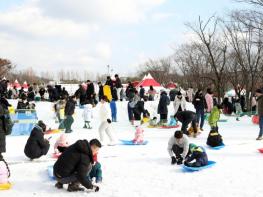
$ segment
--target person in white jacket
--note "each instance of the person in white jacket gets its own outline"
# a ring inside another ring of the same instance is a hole
[[[114,138],[112,134],[111,119],[111,112],[110,105],[106,96],[103,96],[101,100],[99,112],[99,115],[101,123],[99,127],[99,131],[100,139],[101,143],[105,145],[105,138],[104,140],[105,133],[105,131],[110,140],[110,144],[108,145],[114,145]]]
[[[189,138],[181,131],[179,130],[174,133],[174,134],[169,140],[167,149],[172,161],[171,162],[172,166],[173,165],[176,163],[178,164],[176,165],[181,165],[188,154],[189,150]]]
[[[178,111],[185,111],[186,109],[186,100],[185,98],[181,93],[180,91],[175,98],[173,105],[174,105],[174,114],[176,115]]]
[[[90,124],[93,117],[93,106],[90,104],[85,104],[84,107],[83,115],[84,121],[84,127],[82,128],[92,129],[91,125]]]

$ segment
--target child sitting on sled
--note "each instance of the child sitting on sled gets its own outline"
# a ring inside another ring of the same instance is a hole
[[[4,184],[8,184],[9,182],[8,183],[8,179],[10,176],[10,171],[8,165],[5,160],[4,160],[2,156],[0,156],[0,185]]]
[[[203,147],[195,145],[196,144],[190,144],[189,147],[189,151],[188,155],[185,160],[184,165],[190,167],[197,167],[206,166],[208,163],[208,158],[205,149]]]
[[[223,144],[223,140],[221,135],[220,135],[216,129],[211,129],[211,130],[208,136],[207,141],[207,145],[212,146],[210,147],[215,147],[219,146]]]
[[[59,155],[64,152],[69,145],[69,142],[66,135],[65,134],[61,134],[59,138],[57,140],[54,146],[54,148],[55,154]]]
[[[88,177],[91,181],[94,177],[95,178],[95,182],[97,183],[101,183],[102,181],[102,172],[101,165],[98,161],[98,154],[95,154],[93,157],[94,164],[93,164],[91,172],[89,173],[89,177]]]
[[[139,126],[136,126],[135,138],[132,140],[134,144],[139,144],[144,142],[144,133],[143,135],[144,130]]]
[[[150,126],[154,127],[158,125],[157,118],[158,117],[152,117],[154,118],[150,120]]]
[[[177,124],[176,120],[173,115],[171,116],[170,117],[169,125],[167,126],[176,126]]]

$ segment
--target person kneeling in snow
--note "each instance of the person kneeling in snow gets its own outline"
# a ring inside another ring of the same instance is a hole
[[[44,139],[44,133],[46,130],[46,125],[42,122],[44,121],[39,121],[32,131],[29,138],[28,138],[24,151],[25,155],[32,160],[35,159],[39,158],[42,156],[47,154],[50,147],[49,141],[46,139]]]
[[[10,170],[7,163],[6,162],[3,158],[3,157],[0,156],[0,184],[6,184],[8,183],[8,179],[10,176]]]
[[[65,134],[61,134],[59,138],[57,140],[54,146],[54,150],[55,154],[59,154],[58,155],[64,152],[69,145],[68,139],[67,138]]]
[[[133,139],[133,143],[136,144],[140,144],[144,142],[144,134],[143,133],[144,131],[140,126],[136,126],[135,138]]]
[[[208,158],[204,148],[200,146],[196,146],[195,144],[190,144],[189,147],[190,151],[190,155],[186,157],[184,164],[186,166],[193,167],[197,167],[206,166],[208,163]],[[196,160],[193,162],[191,161]]]
[[[91,170],[94,163],[93,156],[96,155],[101,147],[101,143],[96,139],[94,139],[89,142],[86,140],[79,140],[75,143],[67,148],[58,159],[54,165],[53,169],[55,178],[56,178],[57,182],[55,186],[59,189],[63,189],[63,184],[68,184],[68,192],[81,191],[85,190],[78,185],[82,184],[86,189],[95,189],[95,193],[99,191],[99,187],[92,184],[88,176]]]
[[[188,135],[183,134],[183,132],[178,130],[174,134],[169,140],[168,145],[168,152],[171,157],[171,163],[173,166],[176,162],[178,164],[176,165],[181,165],[186,157],[188,153],[189,149],[189,140],[187,136]]]
[[[212,146],[210,147],[215,147],[219,146],[223,144],[223,140],[221,135],[219,134],[217,130],[212,129],[209,134],[207,140],[207,145]]]

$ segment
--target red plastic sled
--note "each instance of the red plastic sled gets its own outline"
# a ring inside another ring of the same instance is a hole
[[[169,129],[176,128],[180,127],[180,125],[177,125],[173,126],[164,126],[158,127],[161,129]]]
[[[261,153],[263,153],[263,148],[257,150]]]
[[[252,122],[255,124],[259,124],[259,116],[255,115],[252,117]]]

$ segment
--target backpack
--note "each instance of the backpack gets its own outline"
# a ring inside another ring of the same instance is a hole
[[[222,145],[223,142],[222,137],[218,132],[211,131],[209,134],[208,138],[207,139],[207,145],[212,146],[210,147],[214,147]]]

